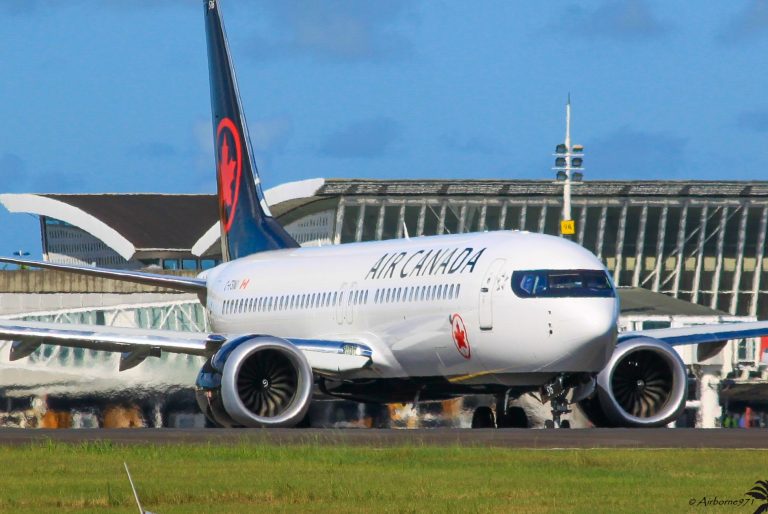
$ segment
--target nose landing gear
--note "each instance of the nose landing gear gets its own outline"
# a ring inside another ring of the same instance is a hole
[[[565,386],[565,375],[560,375],[554,380],[542,387],[541,398],[542,402],[550,401],[552,418],[553,419],[545,421],[545,428],[570,428],[570,424],[567,420],[563,421],[561,419],[562,415],[571,413],[572,412],[568,407],[567,395],[570,389]]]
[[[562,420],[561,417],[572,412],[569,406],[580,402],[593,394],[596,384],[595,376],[583,373],[571,375],[561,374],[541,388],[540,399],[542,403],[550,402],[551,408],[552,419],[545,421],[545,428],[570,428],[570,422],[567,420]],[[567,395],[572,391],[570,401]]]

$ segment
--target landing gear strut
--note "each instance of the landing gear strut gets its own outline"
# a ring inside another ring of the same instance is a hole
[[[565,385],[565,375],[559,375],[556,379],[542,387],[541,396],[542,402],[550,401],[551,407],[552,419],[545,421],[545,428],[570,428],[570,422],[567,420],[561,420],[561,416],[573,412],[568,408],[569,404],[566,398],[570,388]]]

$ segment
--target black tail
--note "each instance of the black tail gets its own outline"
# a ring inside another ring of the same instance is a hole
[[[242,109],[236,80],[221,16],[217,0],[205,0],[204,2],[214,140],[216,159],[222,250],[224,260],[230,260],[259,252],[284,248],[299,247],[297,243],[271,215],[265,200],[255,164],[246,122]]]

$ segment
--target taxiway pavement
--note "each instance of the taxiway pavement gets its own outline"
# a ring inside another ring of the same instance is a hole
[[[310,444],[379,446],[414,445],[502,447],[540,449],[575,448],[681,448],[768,449],[768,429],[563,429],[559,430],[513,429],[432,429],[410,430],[376,429],[311,429],[30,429],[0,429],[0,445],[17,445],[49,441],[72,443],[103,441],[126,445],[137,444],[211,443],[234,444],[242,442],[284,445]]]

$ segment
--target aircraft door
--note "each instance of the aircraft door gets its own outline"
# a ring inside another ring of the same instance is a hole
[[[506,259],[496,259],[490,265],[481,283],[479,302],[479,325],[481,330],[491,330],[493,327],[493,296],[496,291],[500,290],[502,284],[500,282],[502,268]]]

